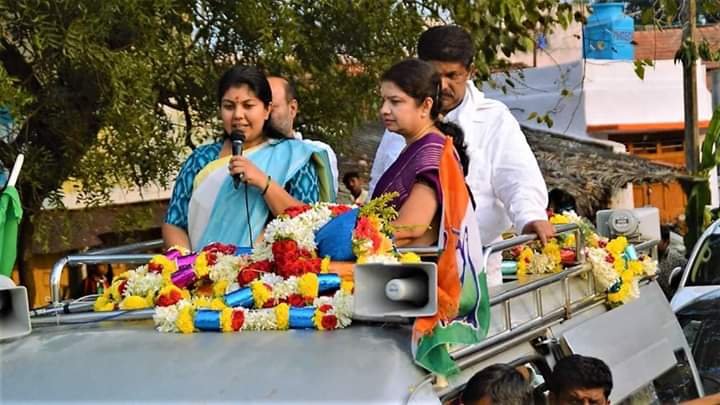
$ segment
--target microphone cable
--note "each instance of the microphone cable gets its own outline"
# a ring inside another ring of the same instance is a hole
[[[235,181],[234,182],[235,189],[237,189],[241,182],[243,183],[244,191],[245,206],[246,216],[249,233],[250,248],[254,250],[254,245],[253,236],[249,206],[248,185],[244,178],[244,172],[242,181]],[[238,130],[233,130],[230,135],[232,154],[235,155],[242,155],[244,140],[245,142],[245,134]],[[236,176],[235,179],[239,179]]]

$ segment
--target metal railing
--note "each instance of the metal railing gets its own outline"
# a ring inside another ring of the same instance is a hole
[[[53,266],[51,270],[50,280],[52,307],[62,307],[60,291],[60,283],[63,272],[67,266],[71,265],[86,264],[143,264],[148,262],[153,255],[151,254],[138,254],[133,252],[145,251],[159,248],[163,246],[162,239],[130,244],[122,246],[100,249],[80,254],[75,254],[66,256],[57,261]]]
[[[88,319],[95,317],[101,319],[108,316],[114,319],[125,319],[122,315],[125,311],[114,311],[96,314],[71,314],[68,305],[62,303],[60,297],[60,281],[64,270],[68,265],[87,264],[112,264],[116,263],[131,264],[145,264],[155,255],[149,254],[126,254],[132,252],[156,249],[163,246],[162,239],[128,245],[97,250],[81,254],[70,255],[62,258],[52,266],[50,282],[51,286],[52,302],[49,308],[34,312],[33,323],[57,323],[60,319],[56,319],[46,322],[37,317],[48,315],[58,315],[62,312],[66,312],[62,316],[64,321],[73,322]],[[484,246],[485,255],[486,259],[490,254],[537,240],[537,234],[528,234]],[[581,230],[574,224],[556,226],[556,233],[574,232],[576,239],[576,252],[583,252],[583,240]],[[402,252],[411,251],[421,254],[438,254],[440,249],[436,246],[425,248],[412,248],[398,249]],[[85,302],[76,304],[74,310],[89,309],[89,305]],[[577,255],[579,260],[583,260],[582,253]]]

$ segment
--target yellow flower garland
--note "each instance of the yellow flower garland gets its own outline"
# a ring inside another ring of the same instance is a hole
[[[218,280],[220,281],[216,281],[213,285],[213,293],[215,297],[222,297],[226,294],[227,287],[229,284],[227,280]]]
[[[282,303],[277,306],[274,309],[276,317],[277,330],[285,330],[289,329],[289,317],[290,317],[289,313],[290,309],[289,305],[285,303]]]
[[[188,305],[180,309],[176,321],[176,326],[181,333],[194,333],[194,326],[193,311],[192,306]]]
[[[208,275],[209,271],[207,259],[207,252],[201,252],[197,257],[195,262],[194,269],[195,274],[197,278],[202,278]]]
[[[269,300],[273,297],[271,292],[264,283],[258,280],[254,280],[250,285],[251,291],[254,298],[255,306],[257,308],[262,308],[268,300]]]
[[[399,259],[401,263],[419,263],[422,261],[421,260],[420,256],[413,252],[407,252],[402,254],[401,254]]]
[[[221,328],[222,332],[232,332],[234,331],[232,327],[233,309],[226,306],[222,311],[220,316],[220,320]]]
[[[331,263],[331,258],[330,256],[326,256],[322,259],[321,264],[321,273],[324,274],[329,272],[329,268]]]
[[[98,297],[94,304],[94,311],[101,312],[105,312],[114,310],[115,306],[114,302],[110,299],[110,295],[109,290],[106,290],[102,296]]]
[[[319,290],[319,283],[317,275],[313,273],[306,273],[299,278],[298,283],[298,290],[301,296],[306,297],[317,297]]]
[[[119,307],[122,310],[132,310],[143,309],[152,307],[152,304],[148,302],[147,298],[139,296],[133,295],[125,298],[120,302]]]

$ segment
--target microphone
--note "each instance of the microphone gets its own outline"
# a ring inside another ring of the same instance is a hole
[[[232,149],[232,156],[242,155],[243,145],[245,140],[245,136],[243,132],[239,130],[235,129],[231,132],[230,137]],[[242,181],[244,180],[242,174],[234,174],[233,179],[234,187],[237,189]]]

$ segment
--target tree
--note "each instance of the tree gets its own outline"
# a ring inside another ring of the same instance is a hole
[[[391,64],[414,53],[416,39],[427,23],[441,20],[460,23],[470,30],[479,46],[478,68],[487,77],[499,50],[507,54],[528,48],[536,30],[570,20],[571,9],[557,0],[455,1],[366,0],[346,1],[290,0],[241,1],[199,0],[0,0],[0,106],[7,109],[14,120],[12,141],[0,144],[0,160],[8,167],[20,151],[27,156],[19,187],[26,213],[21,232],[21,258],[26,258],[33,235],[33,219],[43,205],[60,206],[60,186],[68,179],[76,180],[83,200],[91,205],[107,201],[110,188],[116,185],[143,186],[152,183],[169,184],[183,155],[205,138],[218,133],[215,87],[220,73],[234,63],[257,64],[269,72],[291,78],[297,83],[304,131],[337,145],[361,122],[374,115],[379,101],[375,92],[379,75]],[[171,110],[183,117],[180,124],[173,122]],[[21,276],[25,285],[30,283],[21,262]]]

